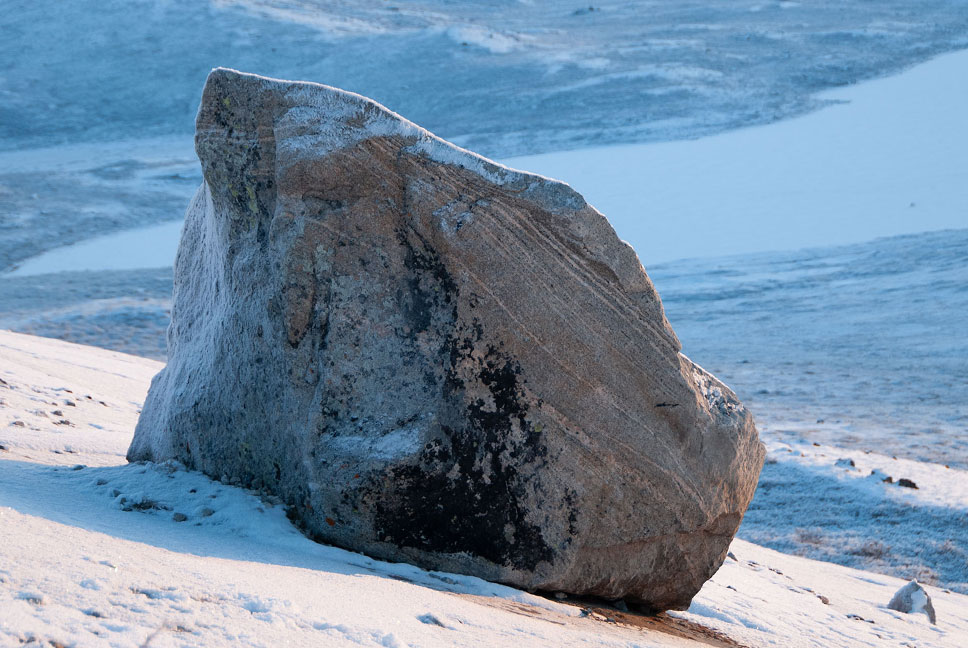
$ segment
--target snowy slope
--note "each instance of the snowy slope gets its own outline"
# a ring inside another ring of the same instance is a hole
[[[30,642],[77,646],[235,646],[328,645],[401,646],[686,646],[690,645],[801,646],[909,645],[962,647],[968,639],[968,597],[928,586],[939,616],[935,627],[921,614],[907,615],[885,609],[886,602],[905,581],[777,553],[740,540],[734,543],[732,556],[687,611],[649,620],[598,603],[551,600],[464,576],[424,571],[408,565],[384,563],[307,540],[291,527],[278,503],[213,481],[174,464],[124,465],[123,457],[149,378],[161,365],[152,361],[53,340],[0,332],[0,587],[0,646]],[[944,497],[951,504],[963,506],[968,497],[965,484]]]

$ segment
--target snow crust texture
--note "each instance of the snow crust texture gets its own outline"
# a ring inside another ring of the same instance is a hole
[[[651,609],[683,608],[719,566],[753,493],[764,454],[750,415],[727,387],[682,355],[657,295],[631,247],[619,240],[605,218],[565,184],[503,167],[445,142],[364,97],[316,84],[284,82],[217,68],[205,86],[195,140],[205,179],[189,209],[176,267],[168,365],[153,383],[128,456],[132,460],[176,460],[223,480],[279,494],[312,537],[376,556],[472,574],[525,587],[626,600]]]
[[[787,648],[851,648],[880,645],[957,648],[968,645],[968,597],[925,584],[937,614],[937,626],[924,614],[906,614],[886,607],[905,580],[783,554],[735,539],[730,556],[686,611],[652,618],[568,597],[551,600],[471,577],[385,562],[310,541],[286,519],[280,500],[219,483],[174,462],[126,465],[123,456],[151,377],[160,363],[90,347],[0,331],[0,642],[2,646],[142,647],[246,646],[273,648],[281,645],[466,647],[517,646],[528,648],[593,646],[618,648],[773,646]],[[34,412],[64,409],[74,429]],[[963,506],[968,494],[951,499]]]

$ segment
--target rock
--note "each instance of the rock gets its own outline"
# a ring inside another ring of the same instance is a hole
[[[173,521],[178,522],[183,522],[187,520],[188,519],[187,515],[184,514],[179,512],[175,512],[172,517]]]
[[[936,624],[936,615],[929,595],[920,584],[916,580],[912,580],[897,591],[887,605],[889,609],[905,613],[925,613],[932,624]]]
[[[869,478],[889,484],[893,484],[894,482],[893,477],[883,472],[878,469],[873,469],[870,474]]]
[[[129,461],[174,459],[217,478],[278,495],[310,537],[377,557],[477,576],[529,589],[624,600],[639,607],[684,610],[704,582],[718,569],[753,494],[764,456],[751,416],[728,388],[683,355],[656,292],[631,247],[620,241],[606,219],[564,183],[512,170],[451,145],[366,98],[323,85],[278,81],[217,68],[208,78],[198,115],[196,145],[205,178],[189,208],[176,264],[168,365],[152,383],[129,453]]]
[[[897,482],[898,486],[914,489],[919,489],[915,482],[909,479],[905,478],[900,478]]]

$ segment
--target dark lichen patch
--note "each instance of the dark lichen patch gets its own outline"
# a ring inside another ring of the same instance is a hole
[[[451,425],[440,425],[441,439],[426,446],[415,464],[393,468],[384,483],[393,484],[393,495],[377,499],[376,514],[378,537],[387,542],[435,553],[469,553],[499,565],[531,570],[544,561],[551,561],[554,553],[543,536],[540,528],[527,519],[525,501],[534,483],[527,483],[533,466],[524,473],[519,468],[542,461],[547,454],[540,429],[528,419],[529,404],[522,388],[521,367],[510,357],[489,345],[483,354],[477,351],[482,335],[480,325],[465,327],[466,336],[452,336],[449,341],[450,363],[444,387],[445,397],[455,406],[456,416],[450,417]],[[483,391],[490,398],[472,398],[467,395]],[[467,364],[475,366],[474,375],[467,377]]]
[[[404,249],[404,266],[409,272],[407,279],[406,292],[402,288],[397,296],[406,317],[415,333],[430,330],[436,318],[442,315],[452,322],[456,319],[456,299],[458,292],[458,287],[437,252],[412,230],[398,229],[397,239]]]

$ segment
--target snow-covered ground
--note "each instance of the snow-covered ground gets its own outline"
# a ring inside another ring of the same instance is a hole
[[[550,599],[460,575],[424,571],[405,564],[391,564],[311,542],[290,525],[279,503],[211,480],[175,464],[126,464],[123,457],[151,376],[163,365],[154,361],[43,338],[0,332],[0,607],[0,645],[123,646],[504,646],[826,646],[894,645],[963,647],[968,640],[968,596],[928,586],[939,621],[933,626],[925,614],[901,614],[885,607],[903,580],[782,554],[737,539],[724,566],[699,594],[689,611],[649,619],[600,603]],[[965,511],[968,506],[968,481],[937,481],[919,465],[905,465],[906,473],[930,488],[905,503],[916,510],[938,503]],[[860,472],[881,462],[825,469],[825,460],[811,456],[803,461],[819,471]],[[875,484],[862,491],[876,501]],[[784,450],[773,446],[771,458]],[[844,478],[872,482],[858,475]]]

